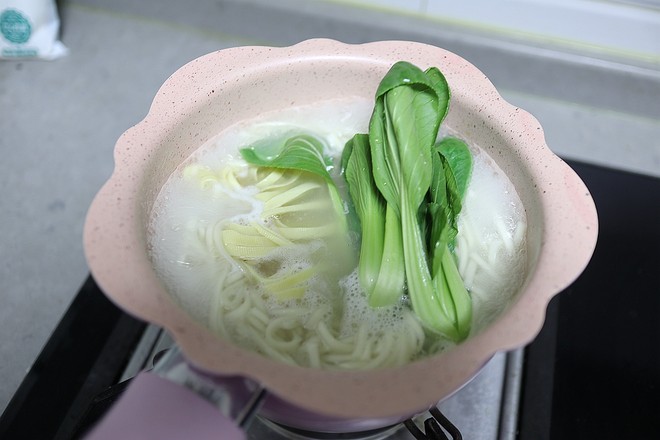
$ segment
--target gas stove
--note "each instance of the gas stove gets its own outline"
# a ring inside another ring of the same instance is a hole
[[[574,162],[569,162],[589,187],[599,212],[600,234],[594,257],[580,278],[550,303],[544,327],[532,344],[515,351],[497,354],[473,380],[452,396],[439,404],[438,409],[462,434],[465,440],[547,440],[574,438],[660,438],[660,321],[660,179]],[[0,419],[0,439],[77,439],[105,413],[137,373],[152,366],[156,355],[172,346],[172,341],[162,329],[137,320],[118,309],[101,293],[93,279],[89,276]],[[247,431],[248,439],[415,439],[404,424],[362,433],[330,434],[295,431],[275,424],[257,415]],[[433,438],[431,413],[418,416],[410,422]]]

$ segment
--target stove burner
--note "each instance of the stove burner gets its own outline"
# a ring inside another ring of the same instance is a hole
[[[449,440],[448,434],[450,435],[452,440],[462,440],[462,436],[458,428],[450,422],[438,408],[433,408],[428,411],[432,417],[427,418],[424,423],[425,431],[423,432],[419,429],[415,423],[410,419],[404,422],[404,424],[410,433],[418,440]]]
[[[258,416],[256,422],[260,424],[265,428],[278,435],[283,439],[296,440],[384,440],[390,438],[398,431],[402,429],[403,425],[399,424],[376,429],[351,433],[327,433],[305,430],[282,425],[271,421],[263,417]],[[270,436],[267,438],[274,438]]]
[[[437,408],[429,410],[431,417],[424,419],[420,416],[414,418],[423,421],[424,430],[420,429],[412,418],[403,423],[370,430],[351,433],[327,433],[310,431],[279,424],[261,416],[257,416],[248,431],[249,440],[267,438],[273,440],[401,440],[409,439],[424,440],[462,440],[462,434]]]

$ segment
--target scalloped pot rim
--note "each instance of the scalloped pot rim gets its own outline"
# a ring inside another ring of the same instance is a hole
[[[321,39],[309,40],[290,47],[239,47],[218,51],[193,60],[173,74],[160,89],[145,119],[122,135],[115,146],[115,171],[92,202],[85,224],[84,246],[91,273],[107,296],[128,313],[167,328],[192,363],[205,371],[223,375],[240,375],[256,379],[282,399],[310,411],[341,418],[378,418],[410,415],[429,407],[467,383],[495,352],[515,348],[532,340],[542,326],[548,301],[581,274],[594,250],[597,234],[597,216],[591,195],[577,175],[546,146],[541,126],[531,115],[505,102],[482,72],[459,56],[440,48],[413,42],[391,41],[352,45]],[[335,372],[287,366],[238,348],[218,338],[178,307],[163,289],[149,262],[146,245],[146,227],[154,198],[171,172],[209,137],[245,114],[320,99],[333,93],[372,95],[379,81],[393,63],[404,59],[421,67],[438,66],[445,74],[452,92],[452,106],[446,121],[455,125],[460,134],[484,147],[505,171],[517,187],[528,214],[530,250],[529,274],[515,301],[491,326],[450,351],[397,368],[363,372]]]

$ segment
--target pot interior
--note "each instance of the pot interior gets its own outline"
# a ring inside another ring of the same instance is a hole
[[[217,151],[223,149],[222,145],[213,144],[213,140],[231,125],[266,114],[321,102],[355,98],[373,99],[377,85],[390,66],[380,60],[364,59],[351,59],[348,68],[337,69],[337,63],[346,60],[331,58],[323,58],[316,60],[284,60],[282,65],[266,64],[254,68],[235,82],[212,87],[206,100],[196,102],[185,117],[167,130],[163,139],[157,139],[152,149],[154,153],[144,168],[144,184],[140,196],[142,240],[140,246],[149,253],[148,232],[156,198],[169,177],[200,148],[211,147]],[[535,184],[527,165],[501,124],[487,107],[474,112],[474,103],[454,96],[449,113],[443,124],[443,129],[463,139],[470,145],[488,154],[515,185],[524,205],[529,227],[526,236],[526,255],[524,283],[536,264],[542,238],[543,222],[538,194],[533,189]],[[179,294],[169,289],[169,294],[198,322],[208,327],[211,298],[198,291],[192,296],[189,291]]]

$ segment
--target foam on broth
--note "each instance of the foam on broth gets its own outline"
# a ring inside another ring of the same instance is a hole
[[[223,222],[244,223],[259,222],[264,203],[254,198],[257,191],[253,186],[229,188],[217,181],[219,170],[229,169],[240,179],[248,169],[237,150],[258,141],[292,131],[305,131],[323,139],[331,154],[338,159],[345,143],[357,132],[366,132],[373,105],[372,100],[357,97],[292,108],[259,116],[230,127],[208,142],[178,168],[164,185],[155,203],[149,233],[150,252],[154,267],[169,292],[189,313],[221,336],[237,344],[281,361],[314,367],[344,369],[396,366],[447,348],[451,343],[426,332],[411,311],[405,297],[395,306],[376,309],[369,307],[359,284],[356,270],[348,270],[336,279],[319,276],[309,279],[304,298],[284,301],[275,299],[252,281],[224,250],[219,236]],[[459,269],[473,298],[473,332],[477,332],[498,316],[521,284],[524,272],[525,250],[525,216],[523,207],[510,181],[483,150],[471,144],[474,160],[473,172],[461,213],[456,248]],[[305,259],[325,245],[322,241],[311,241],[299,254],[281,255],[280,260],[302,271],[309,262]],[[195,179],[189,178],[191,168],[195,173]]]

